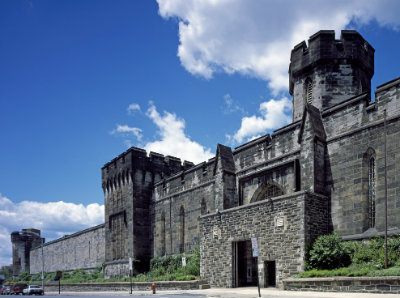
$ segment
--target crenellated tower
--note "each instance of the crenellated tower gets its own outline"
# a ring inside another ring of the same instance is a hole
[[[39,246],[40,244],[46,240],[40,236],[40,230],[34,229],[22,229],[21,233],[17,231],[11,233],[12,250],[13,268],[13,276],[18,276],[21,272],[25,271],[30,272],[30,250],[35,247]]]
[[[154,184],[171,175],[193,166],[193,163],[185,161],[182,166],[180,159],[170,156],[165,156],[151,151],[148,157],[145,150],[133,147],[103,166],[102,170],[102,183],[105,199],[105,250],[106,276],[125,276],[129,273],[128,268],[128,259],[133,258],[139,260],[135,267],[138,271],[146,270],[152,255],[151,209],[151,200]]]
[[[358,32],[351,30],[345,30],[341,31],[341,38],[335,41],[335,32],[330,30],[322,30],[311,36],[308,41],[308,47],[304,41],[294,47],[291,53],[291,60],[289,68],[289,91],[293,98],[293,121],[300,120],[303,114],[305,103],[311,104],[322,111],[345,101],[352,97],[365,93],[371,94],[371,79],[374,73],[374,49]]]

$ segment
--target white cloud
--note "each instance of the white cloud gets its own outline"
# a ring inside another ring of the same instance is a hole
[[[234,141],[238,143],[242,142],[245,138],[249,138],[247,140],[253,139],[261,134],[266,133],[266,131],[283,126],[291,122],[291,117],[290,113],[292,104],[288,98],[284,97],[283,99],[277,100],[272,99],[269,101],[261,103],[259,108],[260,116],[253,115],[249,117],[243,117],[241,122],[241,126],[237,132],[232,136],[227,136],[229,140]]]
[[[205,161],[214,156],[208,148],[205,148],[197,142],[193,141],[187,136],[186,136],[184,131],[185,127],[185,120],[177,118],[175,114],[165,111],[164,111],[162,116],[157,110],[153,103],[150,103],[150,106],[146,114],[154,123],[158,128],[158,133],[161,139],[153,142],[148,142],[144,147],[148,152],[151,151],[157,152],[166,155],[170,155],[178,157],[184,160],[192,161],[192,162],[197,163]]]
[[[224,113],[227,114],[235,113],[236,112],[245,113],[244,109],[232,98],[230,94],[225,94],[224,97]]]
[[[238,0],[234,1],[224,0],[157,0],[159,7],[159,14],[164,18],[178,18],[180,44],[178,48],[178,55],[182,64],[190,73],[208,78],[212,77],[214,72],[238,73],[266,80],[275,94],[288,88],[288,76],[287,71],[290,52],[294,45],[300,42],[321,29],[332,29],[338,32],[348,26],[351,20],[358,25],[366,24],[372,20],[376,20],[381,26],[386,26],[398,30],[400,25],[398,14],[400,10],[400,1],[392,0],[342,0],[332,1],[310,0],[297,1],[283,0],[258,1]]]
[[[62,201],[56,202],[43,203],[31,201],[24,201],[16,204],[6,197],[0,194],[0,267],[3,265],[8,265],[12,263],[12,255],[10,235],[12,231],[19,231],[24,228],[35,228],[41,230],[42,236],[46,238],[46,242],[60,237],[66,234],[70,234],[99,224],[104,222],[104,205],[100,205],[96,203],[87,205],[68,203]]]
[[[133,103],[129,105],[127,109],[128,113],[130,114],[135,111],[139,111],[141,110],[140,105],[136,103]]]
[[[131,134],[137,138],[139,140],[141,140],[142,136],[142,129],[135,127],[131,127],[127,125],[120,125],[118,124],[116,129],[115,129],[110,133],[113,134],[120,133],[127,134]]]

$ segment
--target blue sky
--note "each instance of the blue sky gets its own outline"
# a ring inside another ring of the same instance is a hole
[[[130,1],[92,0],[68,1],[2,0],[0,4],[0,241],[0,266],[11,263],[10,232],[24,228],[40,228],[48,240],[103,222],[103,193],[101,187],[101,166],[132,145],[198,162],[205,160],[214,154],[217,142],[234,147],[254,137],[262,135],[290,122],[290,97],[287,91],[287,73],[291,48],[320,29],[334,29],[340,37],[340,29],[357,29],[375,49],[375,75],[372,83],[373,87],[400,76],[400,60],[398,56],[400,45],[399,1],[337,1],[333,3],[316,1],[202,1],[190,0]]]

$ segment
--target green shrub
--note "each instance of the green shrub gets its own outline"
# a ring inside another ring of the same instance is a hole
[[[37,282],[41,281],[41,273],[36,273],[38,274],[33,274],[31,277],[31,281],[33,282]]]
[[[368,264],[373,265],[376,269],[380,269],[384,268],[385,262],[385,249],[384,240],[376,236],[367,243],[362,242],[358,243],[352,257],[352,263],[357,264]],[[388,255],[388,266],[390,267],[395,265],[399,262],[400,256],[400,240],[399,236],[395,236],[397,237],[388,238],[387,249],[388,247],[387,257]]]
[[[24,281],[28,282],[31,281],[31,276],[28,271],[25,271],[21,272],[18,276],[18,280],[20,281]]]
[[[314,269],[332,269],[349,266],[351,262],[349,245],[344,245],[339,235],[335,232],[328,235],[324,235],[317,238],[312,247],[309,253],[308,265]]]
[[[339,236],[335,239],[335,236],[327,235],[318,238],[315,242],[311,249],[306,249],[305,258],[306,264],[305,268],[309,270],[296,275],[299,277],[317,277],[340,276],[400,276],[400,235],[388,238],[387,242],[388,254],[388,269],[384,269],[385,259],[385,248],[384,239],[379,237],[373,238],[366,242],[353,241],[341,242]],[[324,258],[331,262],[333,258],[326,258],[339,250],[338,247],[347,254],[351,256],[351,265],[347,267],[343,268],[328,270],[323,270],[311,269]]]
[[[193,254],[188,257],[187,261],[186,272],[188,275],[199,276],[200,276],[200,251],[199,247],[196,247],[193,252]]]
[[[54,272],[52,273],[45,273],[45,279],[44,279],[47,283],[47,281],[51,281],[55,279],[56,273]]]
[[[67,280],[71,278],[71,273],[67,272],[63,272],[62,278],[63,280]]]

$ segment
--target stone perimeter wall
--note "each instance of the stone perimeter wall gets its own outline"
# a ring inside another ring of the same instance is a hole
[[[64,271],[69,271],[77,269],[93,269],[104,262],[105,251],[104,224],[86,230],[46,243],[43,248],[44,262],[44,272],[55,272],[59,270]],[[41,272],[42,268],[41,248],[40,246],[31,250],[30,255],[30,273],[35,274]]]
[[[129,293],[130,291],[130,282],[119,282],[97,283],[85,283],[63,284],[61,280],[61,293],[66,292],[102,292],[106,291],[111,292],[123,291]],[[192,290],[202,288],[207,288],[203,281],[196,280],[191,281],[160,281],[156,282],[157,290]],[[147,291],[151,293],[151,288],[152,282],[132,282],[132,291]],[[53,282],[50,284],[45,284],[45,292],[58,292],[59,289],[58,282]]]
[[[400,277],[336,277],[332,278],[317,278],[289,279],[283,280],[283,284],[284,290],[299,291],[311,291],[334,292],[352,292],[375,293],[381,293],[400,294]]]

